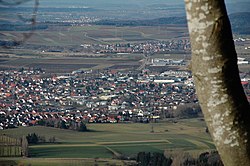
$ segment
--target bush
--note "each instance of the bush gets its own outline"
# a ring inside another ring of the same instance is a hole
[[[137,156],[137,160],[136,161],[138,162],[138,166],[169,166],[172,164],[172,160],[171,158],[167,158],[163,155],[165,154],[159,153],[155,153],[151,154],[150,152],[146,153],[148,152],[139,152]]]
[[[200,106],[197,104],[187,104],[183,105],[179,105],[177,109],[173,111],[175,112],[172,113],[174,113],[174,117],[181,118],[195,118],[201,116],[202,114]]]
[[[38,136],[34,133],[30,134],[29,133],[26,137],[27,140],[29,144],[37,144],[39,139],[38,140]]]

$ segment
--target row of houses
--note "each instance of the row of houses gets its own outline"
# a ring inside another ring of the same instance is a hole
[[[157,82],[156,79],[168,79],[167,76],[155,76],[159,74],[148,74],[139,72],[137,73],[104,71],[98,74],[88,73],[77,73],[73,75],[59,76],[47,76],[40,70],[22,70],[18,71],[1,71],[0,74],[1,79],[0,84],[0,101],[1,121],[0,126],[7,129],[9,125],[20,125],[25,126],[31,123],[33,124],[44,118],[43,114],[58,113],[62,115],[69,114],[75,117],[73,112],[80,111],[81,118],[89,122],[113,122],[134,120],[143,117],[148,118],[157,117],[165,111],[181,104],[192,102],[197,102],[194,89],[192,84],[186,84],[186,81],[192,79],[190,74],[182,77],[178,75],[173,82]],[[172,74],[170,78],[175,78]],[[65,118],[64,116],[59,118]]]
[[[72,75],[49,76],[41,70],[32,69],[28,70],[22,70],[16,71],[0,71],[0,128],[3,129],[18,126],[23,126],[36,125],[44,121],[52,120],[53,122],[64,121],[67,123],[77,123],[81,121],[88,123],[110,123],[127,122],[131,121],[136,122],[149,122],[156,119],[170,117],[175,110],[181,105],[192,103],[198,103],[191,74],[190,72],[184,71],[166,71],[161,73],[151,72],[148,69],[147,72],[127,71],[120,72],[109,70],[105,70],[97,73],[91,72],[70,74]],[[249,92],[248,79],[244,84],[245,89]]]
[[[83,49],[97,53],[140,53],[149,54],[162,53],[166,53],[174,51],[189,51],[191,50],[190,41],[188,40],[183,40],[179,39],[181,40],[163,41],[148,41],[141,43],[126,43],[106,44],[95,44],[89,45],[91,44],[85,44],[81,45]]]

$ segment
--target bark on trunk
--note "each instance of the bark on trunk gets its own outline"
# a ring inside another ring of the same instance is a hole
[[[237,64],[237,56],[233,40],[230,23],[227,14],[224,0],[185,0],[186,4],[186,9],[190,38],[191,38],[192,52],[192,71],[198,97],[210,132],[219,153],[225,166],[235,166],[239,165],[246,166],[250,166],[250,107],[245,95],[240,81],[239,72]]]

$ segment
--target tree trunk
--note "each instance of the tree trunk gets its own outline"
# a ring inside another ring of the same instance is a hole
[[[231,27],[227,14],[225,4],[223,0],[185,0],[186,4],[186,10],[190,37],[192,49],[192,71],[196,88],[196,91],[209,129],[217,149],[223,161],[226,166],[234,166],[239,165],[246,166],[250,165],[250,107],[241,85],[237,63],[237,56],[232,36]]]

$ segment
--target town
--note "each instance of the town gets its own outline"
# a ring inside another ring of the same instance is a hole
[[[33,49],[39,50],[39,51],[43,53],[50,52],[63,52],[91,54],[123,54],[125,53],[130,54],[132,53],[137,54],[152,55],[156,54],[177,53],[190,53],[191,49],[190,42],[188,39],[174,39],[170,41],[146,41],[138,43],[129,42],[125,43],[123,42],[119,42],[120,38],[121,37],[116,37],[112,39],[108,38],[110,39],[108,40],[118,40],[118,42],[113,44],[94,44],[86,43],[80,44],[77,46],[51,46],[35,45],[29,44],[31,45],[20,46],[20,48]],[[108,39],[102,39],[102,43],[103,42]],[[85,34],[87,38],[88,36],[87,35]]]
[[[163,72],[153,71],[146,69],[135,71],[122,71],[112,70],[94,71],[90,70],[82,71],[74,71],[70,74],[58,75],[49,75],[40,68],[28,69],[21,68],[20,70],[6,70],[0,72],[0,91],[0,116],[1,120],[0,125],[0,129],[6,129],[21,126],[46,125],[54,127],[57,125],[50,122],[56,120],[63,121],[65,125],[73,122],[96,123],[118,123],[139,122],[144,123],[155,122],[160,119],[170,118],[182,116],[197,116],[201,112],[198,104],[198,100],[196,96],[191,72],[182,70],[167,70]],[[241,73],[242,83],[245,89],[249,100],[250,98],[250,85],[249,87],[250,76],[246,73]],[[164,60],[155,59],[153,63],[159,63]],[[184,111],[189,109],[189,115]],[[166,64],[169,60],[164,61]]]
[[[1,11],[0,34],[0,165],[124,165],[130,166],[163,165],[248,165],[249,130],[248,117],[250,98],[250,14],[249,9],[250,3],[245,0],[231,1],[186,1],[162,0],[124,1],[118,0],[102,1],[98,0],[86,1],[75,0],[71,1],[13,0],[2,0],[0,4]]]

